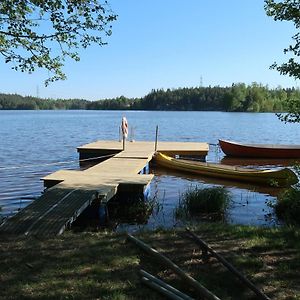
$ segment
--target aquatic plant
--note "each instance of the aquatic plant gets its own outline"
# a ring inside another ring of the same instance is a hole
[[[205,214],[223,214],[228,205],[230,199],[230,195],[228,191],[223,187],[217,187],[203,188],[196,186],[195,187],[191,187],[181,195],[178,206],[175,213],[177,217],[190,216],[195,216]]]
[[[139,224],[146,224],[150,216],[154,209],[158,211],[162,208],[159,205],[156,197],[153,197],[146,200],[142,197],[132,198],[131,197],[125,198],[116,197],[108,203],[108,214],[110,221],[114,221],[118,223]]]

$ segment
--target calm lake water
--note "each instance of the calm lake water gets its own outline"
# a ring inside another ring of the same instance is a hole
[[[285,124],[279,121],[273,113],[236,113],[214,112],[182,112],[116,111],[0,111],[0,203],[2,216],[10,216],[28,204],[44,190],[40,178],[59,169],[78,169],[78,155],[75,147],[98,140],[119,140],[119,126],[122,116],[126,115],[135,140],[155,140],[155,126],[159,125],[159,141],[170,141],[207,142],[211,144],[207,160],[238,164],[253,165],[253,162],[233,162],[224,160],[222,152],[215,146],[219,138],[251,143],[263,143],[300,144],[300,124]],[[148,219],[139,221],[129,226],[132,230],[143,227],[152,228],[159,226],[176,226],[179,222],[174,216],[174,208],[178,205],[179,195],[192,185],[210,186],[215,185],[223,185],[230,191],[233,199],[226,217],[228,223],[249,224],[269,226],[278,223],[272,210],[266,203],[275,201],[278,190],[238,184],[190,176],[159,169],[154,171],[156,175],[151,185],[151,193],[155,199],[156,204]],[[292,162],[277,161],[279,162],[258,162],[258,166],[279,167]],[[117,229],[128,228],[130,220],[117,223]],[[54,164],[58,162],[68,162],[60,164]]]

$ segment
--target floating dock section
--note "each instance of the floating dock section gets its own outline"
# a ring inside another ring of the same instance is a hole
[[[129,153],[138,157],[144,157],[150,154],[152,156],[155,151],[155,146],[154,142],[143,141],[127,142],[126,145],[125,151],[123,151],[123,146],[122,142],[114,141],[98,141],[78,147],[77,150],[79,153],[80,159],[83,159],[97,157],[102,155],[117,154],[123,152],[122,156],[126,155]],[[191,142],[158,142],[156,150],[170,156],[174,155],[191,156],[205,157],[209,150],[209,146],[207,143]]]
[[[43,236],[45,237],[60,234],[67,228],[68,228],[85,209],[94,202],[104,203],[110,200],[116,193],[129,192],[139,195],[144,193],[153,178],[153,174],[145,174],[144,170],[152,159],[155,152],[153,142],[127,142],[124,151],[122,142],[114,141],[99,141],[76,148],[78,149],[80,160],[111,156],[111,157],[83,171],[79,170],[60,170],[42,178],[46,189],[42,196],[16,214],[16,215],[6,220],[0,227],[0,234],[18,234]],[[157,150],[163,153],[170,155],[196,156],[205,157],[208,151],[209,147],[207,143],[189,143],[167,142],[159,142],[157,146]]]

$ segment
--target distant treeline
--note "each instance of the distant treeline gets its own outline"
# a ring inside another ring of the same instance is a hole
[[[228,87],[203,87],[153,90],[148,94],[141,98],[127,98],[123,96],[117,98],[94,101],[90,101],[82,99],[42,99],[29,96],[25,97],[14,94],[0,94],[0,109],[5,110],[42,110],[65,109],[69,110],[73,109],[94,110],[179,110],[184,111],[188,110],[201,111],[228,111],[251,112],[280,112],[285,110],[285,104],[287,99],[300,99],[300,90],[293,88],[281,88],[271,89],[260,84],[254,83],[251,85],[246,85],[242,83],[238,83]]]

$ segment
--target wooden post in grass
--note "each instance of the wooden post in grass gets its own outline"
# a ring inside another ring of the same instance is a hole
[[[174,300],[182,300],[184,299],[175,294],[168,289],[162,286],[155,282],[150,280],[149,278],[143,277],[141,279],[144,284],[164,295],[168,298]]]
[[[220,298],[219,298],[207,289],[192,277],[191,276],[187,274],[175,264],[168,258],[161,254],[156,250],[150,247],[149,246],[133,236],[129,234],[127,234],[128,240],[132,242],[142,249],[146,252],[154,257],[166,266],[172,270],[179,276],[187,283],[188,283],[198,291],[200,296],[204,297],[205,299],[212,300],[220,300]]]
[[[179,299],[184,300],[192,300],[194,299],[176,289],[172,286],[168,284],[149,273],[143,270],[139,270],[142,277],[142,281],[146,284],[152,288],[157,290],[162,293],[165,294],[165,290],[168,290],[170,293],[171,299],[177,299],[179,296]],[[150,282],[154,284],[149,284]]]
[[[230,271],[235,275],[248,287],[261,299],[265,300],[269,300],[271,299],[262,292],[250,281],[242,274],[231,264],[222,256],[216,252],[200,238],[187,228],[186,229],[186,230],[197,244],[203,249],[208,252],[213,256],[220,262]]]

